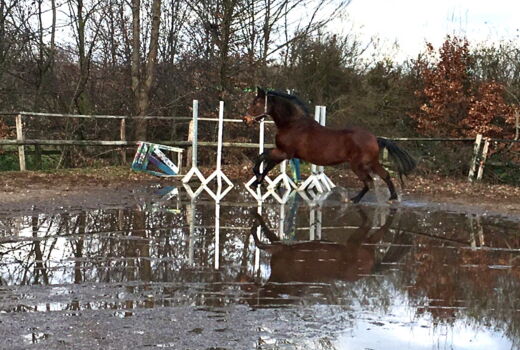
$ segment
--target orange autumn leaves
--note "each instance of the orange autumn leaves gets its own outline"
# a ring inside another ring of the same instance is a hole
[[[418,130],[424,134],[433,136],[472,137],[479,133],[489,137],[502,138],[510,138],[514,137],[515,113],[518,106],[507,103],[505,98],[506,94],[506,88],[502,83],[492,80],[481,79],[475,72],[473,59],[469,49],[469,44],[467,40],[449,36],[437,52],[430,43],[427,47],[426,54],[415,62],[417,71],[422,87],[414,93],[421,101],[419,112],[410,115],[416,121]]]

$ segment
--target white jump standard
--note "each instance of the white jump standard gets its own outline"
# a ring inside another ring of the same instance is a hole
[[[208,178],[203,181],[202,186],[212,197],[214,200],[218,201],[224,197],[233,187],[233,183],[229,179],[221,170],[222,154],[223,132],[224,106],[224,102],[220,100],[219,108],[218,131],[217,159],[216,169]],[[217,184],[217,191],[213,192],[208,186],[209,183],[216,178]],[[222,184],[223,180],[227,183],[228,187],[222,192]]]
[[[187,184],[195,174],[201,183],[203,183],[205,179],[204,177],[198,168],[197,164],[198,160],[197,157],[198,147],[197,143],[198,133],[198,100],[193,100],[192,117],[193,128],[192,151],[192,166],[191,168],[182,179],[182,183]]]

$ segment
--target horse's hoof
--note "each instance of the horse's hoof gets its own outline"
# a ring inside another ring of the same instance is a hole
[[[349,200],[352,201],[352,203],[356,204],[360,202],[360,198],[354,197]]]
[[[392,196],[388,199],[387,203],[392,204],[397,203],[399,202],[399,198],[396,196]]]

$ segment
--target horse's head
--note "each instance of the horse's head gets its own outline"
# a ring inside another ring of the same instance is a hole
[[[261,119],[267,115],[265,110],[266,106],[266,91],[258,87],[257,90],[257,94],[250,104],[247,109],[246,115],[241,118],[246,124],[246,125],[250,126],[256,123]]]
[[[257,87],[257,94],[250,104],[247,110],[247,114],[241,119],[248,125],[252,125],[265,117],[270,116],[276,124],[278,128],[282,127],[289,122],[305,117],[309,115],[307,107],[298,97],[279,91],[267,91]]]

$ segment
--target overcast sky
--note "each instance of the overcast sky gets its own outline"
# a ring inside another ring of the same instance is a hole
[[[514,0],[370,0],[353,0],[348,8],[349,20],[354,26],[354,30],[359,33],[362,39],[366,41],[373,36],[379,37],[389,48],[395,40],[399,45],[398,60],[417,55],[425,46],[426,41],[433,43],[437,48],[449,33],[465,34],[472,44],[484,41],[497,41],[505,39],[512,39],[519,40],[520,16],[520,0]],[[389,56],[393,54],[388,50]]]

